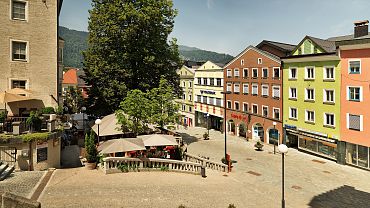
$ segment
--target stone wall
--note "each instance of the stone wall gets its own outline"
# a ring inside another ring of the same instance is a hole
[[[4,193],[0,192],[0,208],[41,208],[41,203],[36,201],[32,200],[19,196],[6,192]]]

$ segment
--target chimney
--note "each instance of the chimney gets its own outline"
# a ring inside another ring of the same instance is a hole
[[[354,38],[356,38],[368,35],[368,27],[369,21],[367,20],[363,20],[365,21],[358,21],[354,22]]]

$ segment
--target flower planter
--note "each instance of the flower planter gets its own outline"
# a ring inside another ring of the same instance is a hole
[[[86,162],[85,164],[85,168],[88,170],[94,170],[96,167],[96,163],[90,163]]]

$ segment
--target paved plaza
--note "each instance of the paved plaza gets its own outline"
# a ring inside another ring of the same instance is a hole
[[[214,171],[207,170],[207,178],[203,178],[197,175],[165,172],[156,172],[124,173],[105,175],[99,170],[90,171],[80,168],[56,170],[49,183],[40,197],[43,207],[149,207],[153,208],[172,207],[176,208],[181,204],[187,207],[214,207],[227,208],[229,204],[233,204],[237,207],[243,208],[248,207],[280,207],[281,195],[281,155],[273,153],[273,146],[264,145],[264,151],[259,152],[254,150],[253,143],[234,136],[228,136],[228,150],[233,160],[237,161],[234,166],[232,173],[226,174]],[[339,165],[333,162],[290,149],[286,159],[286,201],[287,207],[307,207],[324,208],[333,207],[339,208],[350,207],[369,207],[370,201],[370,172],[346,166]],[[201,128],[190,128],[186,130],[180,130],[188,144],[188,152],[197,155],[206,156],[215,161],[220,161],[224,153],[224,136],[219,132],[211,130],[210,135],[211,139],[207,141],[200,139],[205,130]]]
[[[25,172],[15,172],[11,174],[8,178],[3,181],[0,181],[0,191],[5,192],[10,192],[18,195],[21,196],[30,198],[30,197],[43,176],[44,176],[46,172],[44,171],[27,171]]]

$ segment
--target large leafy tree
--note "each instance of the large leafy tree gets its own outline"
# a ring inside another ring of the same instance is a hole
[[[98,114],[107,114],[115,111],[119,107],[120,103],[130,89],[138,89],[145,92],[159,86],[160,77],[164,76],[179,95],[180,90],[179,79],[176,70],[180,64],[178,48],[175,38],[169,41],[168,36],[173,31],[174,21],[177,11],[173,9],[173,1],[167,0],[92,0],[92,8],[90,12],[89,26],[88,49],[84,53],[84,70],[86,74],[85,80],[87,84],[92,86],[89,93],[89,99],[90,109]]]
[[[82,106],[84,106],[85,101],[81,92],[77,87],[73,87],[71,86],[69,87],[68,87],[65,93],[64,104],[64,106],[68,108],[67,113],[78,113],[81,109]]]

